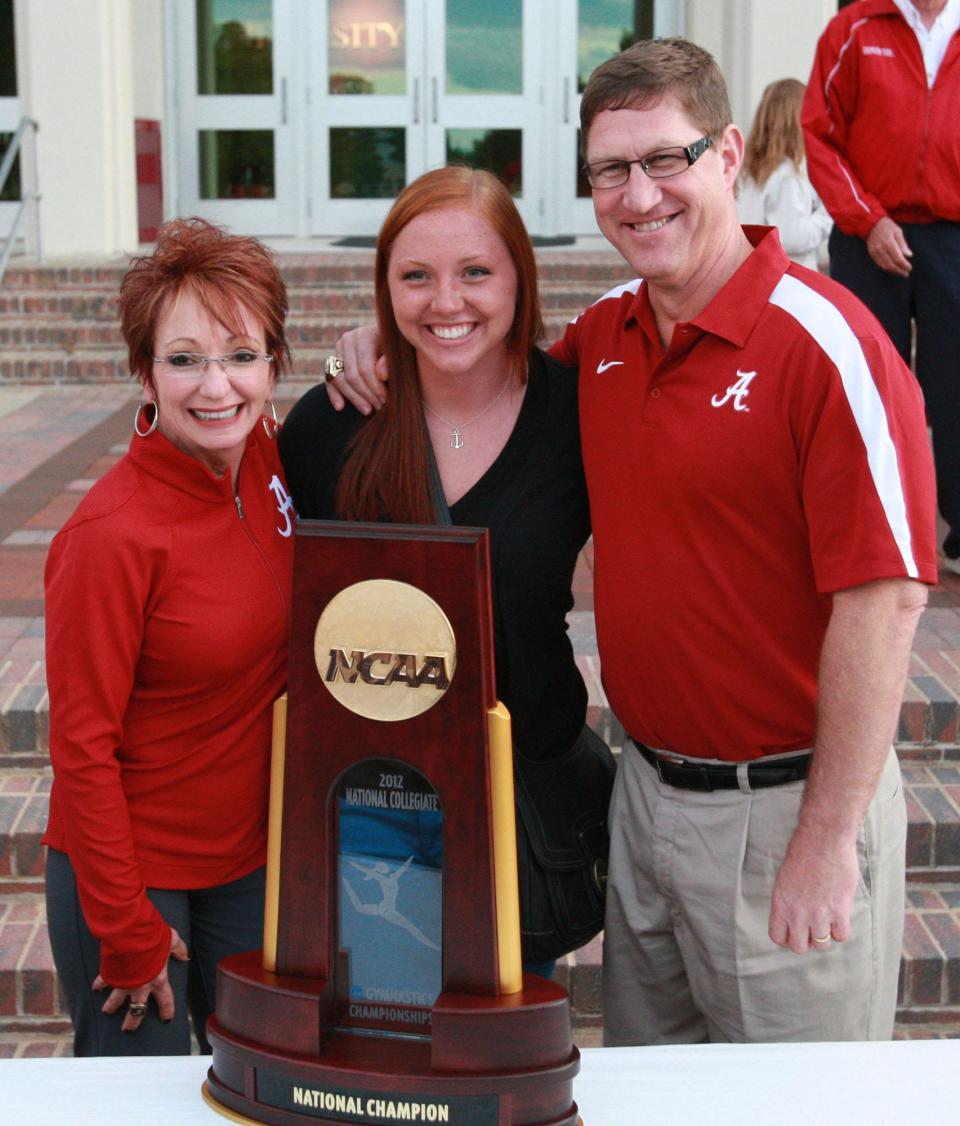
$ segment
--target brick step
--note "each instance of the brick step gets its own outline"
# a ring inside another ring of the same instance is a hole
[[[85,289],[116,293],[129,262],[125,259],[96,265],[56,266],[11,266],[7,271],[5,288],[22,291],[26,289],[63,290]],[[369,282],[373,277],[374,254],[370,249],[350,252],[321,252],[314,254],[276,254],[285,280],[290,287],[334,283]],[[544,281],[583,282],[603,289],[633,276],[629,266],[613,251],[552,249],[536,253],[539,277]]]
[[[84,288],[73,291],[20,289],[7,291],[6,286],[0,293],[0,324],[7,324],[15,327],[36,322],[43,324],[54,318],[67,318],[72,321],[89,319],[99,321],[115,322],[117,313],[117,292],[97,291]]]
[[[59,349],[14,352],[4,351],[0,356],[0,385],[43,384],[63,384],[125,382],[130,378],[124,352],[120,348],[102,349],[85,350],[80,354]]]
[[[14,895],[24,893],[42,893],[44,888],[44,853],[41,838],[46,825],[52,776],[49,766],[44,769],[0,769],[0,895]]]
[[[39,359],[46,363],[57,358],[68,357],[82,364],[89,359],[101,359],[102,355],[127,356],[118,325],[113,321],[66,321],[62,318],[41,318],[35,318],[17,325],[0,323],[0,347],[6,364],[29,363]],[[341,332],[360,323],[369,322],[373,315],[372,310],[345,307],[341,310],[329,309],[322,313],[306,313],[292,314],[287,321],[287,336],[292,347],[334,341]]]
[[[47,932],[45,904],[42,894],[34,893],[0,895],[0,1031],[15,1031],[25,1028],[62,1029],[67,1018],[61,1003]]]
[[[89,338],[92,330],[113,329],[119,343],[116,295],[79,289],[74,292],[52,291],[34,291],[0,292],[0,346],[11,348],[23,347],[47,341],[56,330],[77,333],[79,339]],[[373,283],[347,285],[325,285],[291,288],[288,294],[290,318],[295,323],[328,314],[363,314],[366,320],[373,319],[376,313]],[[604,292],[602,287],[591,288],[581,284],[551,283],[540,286],[540,303],[546,314],[574,316],[582,311]]]
[[[960,759],[960,695],[955,661],[938,664],[950,656],[937,650],[925,650],[923,656],[913,653],[895,742],[904,768],[943,768],[948,800],[927,793],[924,800],[946,802],[949,808],[960,807],[960,793],[956,773]],[[43,656],[43,618],[18,619],[21,625],[6,638],[0,636],[0,766],[46,766],[48,701],[45,690]],[[623,745],[624,731],[606,701],[600,677],[592,602],[590,569],[582,555],[574,583],[577,607],[568,618],[577,663],[588,689],[588,722],[613,748]],[[290,396],[281,394],[280,399],[293,401],[320,369],[329,347],[301,347],[296,352],[294,377],[306,381],[298,386],[290,385]],[[933,838],[918,842],[913,864],[919,875],[923,867],[943,867],[946,862],[942,854],[932,865],[922,850],[932,847]],[[928,773],[921,776],[927,786],[941,784]],[[928,606],[925,620],[942,611]],[[953,828],[954,839],[960,836],[960,828]],[[960,864],[960,851],[954,863]]]
[[[960,898],[960,893],[951,885],[943,889],[925,891],[919,906],[913,889],[909,894],[898,999],[897,1039],[960,1035],[960,906],[948,902]],[[61,1000],[46,931],[45,905],[41,894],[0,895],[0,1033],[6,1037],[13,1033],[39,1035],[66,1031],[68,1024]],[[602,1023],[600,973],[602,942],[599,936],[587,946],[561,960],[556,976],[570,994],[574,1025],[581,1033],[581,1041],[598,1037]]]
[[[0,347],[8,360],[31,359],[34,352],[62,351],[72,355],[84,349],[125,351],[119,326],[112,310],[99,319],[86,314],[77,317],[61,312],[25,315],[15,318],[0,316]],[[291,345],[328,339],[332,328],[338,332],[361,323],[372,323],[376,316],[372,294],[363,293],[354,295],[320,293],[309,297],[311,308],[292,308],[287,321],[287,334]],[[565,292],[557,296],[555,304],[544,304],[543,314],[550,322],[564,324],[575,317],[590,302],[588,296],[578,294],[573,302]]]
[[[43,680],[42,650],[25,647],[40,645],[35,637],[14,639],[13,646],[0,644],[0,766],[43,766],[47,760],[47,723],[48,703]],[[896,741],[902,763],[955,766],[960,759],[960,704],[956,692],[956,681],[930,675],[927,668],[915,669],[918,660],[915,654],[902,703]],[[612,747],[620,747],[624,738],[623,728],[606,703],[599,677],[592,611],[584,609],[570,614],[571,638],[589,694],[588,721]],[[312,373],[319,373],[328,348],[297,349],[294,376],[310,381]],[[954,790],[953,801],[960,806],[960,800]],[[578,599],[590,604],[588,595]]]
[[[932,1021],[960,1021],[960,887],[952,881],[921,887],[914,885],[908,887],[904,938],[898,1003],[903,1019],[910,1019],[917,1023],[928,1023]]]
[[[0,385],[67,384],[125,382],[130,378],[125,350],[118,344],[113,350],[100,344],[91,347],[26,349],[18,351],[4,348],[0,352]],[[323,361],[330,352],[339,336],[348,329],[367,321],[367,317],[345,314],[327,314],[318,324],[299,330],[295,324],[290,339],[295,350],[293,378],[306,379],[318,377]],[[545,316],[546,343],[551,343],[562,335],[572,314]],[[298,335],[307,336],[310,339],[298,339]]]
[[[916,885],[928,885],[932,888],[944,881],[953,881],[956,888],[960,889],[960,763],[956,758],[928,762],[901,757],[901,761],[908,816],[907,867],[909,881]],[[960,890],[958,891],[954,907],[960,907]],[[918,895],[925,889],[918,887]]]
[[[960,908],[960,765],[956,762],[926,763],[904,762],[903,774],[908,813],[907,874],[918,908],[927,903],[939,903],[945,894],[949,908]],[[0,893],[43,891],[43,858],[40,840],[46,822],[51,776],[50,769],[13,768],[8,766],[0,770]],[[955,899],[949,900],[950,888],[955,890]]]

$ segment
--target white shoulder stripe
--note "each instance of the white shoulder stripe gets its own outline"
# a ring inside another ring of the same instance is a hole
[[[832,113],[830,103],[830,89],[837,74],[843,62],[844,56],[851,45],[860,27],[869,22],[869,17],[863,17],[852,24],[848,31],[848,35],[838,52],[834,65],[826,77],[823,93],[828,112],[832,119]]]
[[[608,291],[591,304],[590,308],[606,300],[612,300],[620,297],[625,293],[637,293],[642,283],[643,278],[634,278],[627,282],[617,286]],[[568,323],[574,324],[583,314],[581,312]]]
[[[906,500],[897,453],[891,434],[885,408],[856,335],[837,308],[828,300],[797,278],[785,274],[771,295],[770,301],[794,318],[819,345],[837,369],[853,415],[866,449],[871,475],[890,528],[901,555],[906,575],[917,579],[919,572],[912,546],[912,536],[907,514]]]

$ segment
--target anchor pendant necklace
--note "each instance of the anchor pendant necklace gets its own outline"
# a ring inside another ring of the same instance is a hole
[[[509,376],[500,391],[479,413],[469,420],[458,425],[451,422],[442,416],[437,411],[424,401],[424,409],[430,413],[451,430],[451,435],[449,443],[452,448],[459,450],[464,446],[462,432],[486,414],[502,398],[511,382]]]

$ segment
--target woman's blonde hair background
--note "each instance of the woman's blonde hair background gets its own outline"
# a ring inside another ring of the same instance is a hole
[[[801,106],[805,90],[804,84],[797,79],[783,79],[770,83],[764,90],[747,140],[742,173],[761,187],[784,159],[790,159],[798,170],[804,158],[804,148],[800,117]]]

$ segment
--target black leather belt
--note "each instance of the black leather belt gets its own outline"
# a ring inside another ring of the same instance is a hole
[[[662,782],[678,788],[706,792],[722,789],[740,789],[737,773],[738,764],[699,763],[690,759],[675,758],[659,754],[631,739],[632,745],[657,771]],[[767,788],[805,779],[808,773],[811,755],[808,753],[770,761],[752,759],[747,766],[747,779],[751,790]]]

